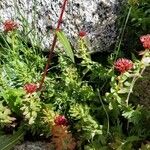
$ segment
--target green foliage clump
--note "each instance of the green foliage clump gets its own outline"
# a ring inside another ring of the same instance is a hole
[[[4,107],[2,100],[0,103],[0,123],[1,127],[3,127],[8,124],[11,124],[15,119],[15,118],[10,116],[11,114],[11,110],[9,109],[5,106]]]
[[[149,49],[145,50],[141,59],[133,58],[133,66],[129,69],[123,68],[123,72],[117,72],[114,63],[118,56],[116,50],[106,61],[107,65],[105,66],[98,62],[92,60],[84,37],[79,37],[77,44],[73,49],[70,44],[65,35],[62,31],[55,31],[59,41],[63,47],[56,49],[55,54],[54,54],[58,61],[51,59],[55,62],[46,71],[46,77],[40,90],[39,86],[41,82],[41,77],[44,76],[43,69],[46,63],[44,53],[36,44],[31,42],[30,37],[22,38],[25,31],[23,30],[14,30],[10,32],[0,32],[0,44],[1,56],[0,63],[0,130],[11,127],[13,131],[19,128],[18,126],[26,132],[32,133],[32,136],[37,135],[51,138],[52,144],[55,148],[60,150],[62,146],[65,149],[82,149],[89,150],[106,149],[130,150],[142,147],[143,149],[149,147],[150,132],[149,127],[150,111],[141,105],[139,104],[135,104],[133,94],[136,81],[142,78],[143,73],[150,64],[149,61],[150,56]],[[121,59],[119,67],[128,67],[128,62],[126,59]],[[146,31],[147,30],[143,22],[138,24]],[[130,17],[134,16],[133,8],[132,7]],[[35,83],[36,89],[32,89],[32,83]],[[141,7],[146,7],[148,3]],[[122,63],[122,60],[127,63],[126,64]],[[137,3],[132,5],[136,7]],[[132,22],[136,21],[136,17]],[[28,83],[30,85],[25,88]],[[19,136],[23,136],[21,132]],[[138,9],[138,11],[144,11],[139,9]]]
[[[126,50],[126,51],[130,51],[129,50],[134,52],[136,50],[141,50],[142,47],[140,43],[138,42],[130,42],[133,41],[139,41],[139,37],[148,33],[149,33],[150,29],[150,5],[149,0],[128,0],[126,3],[126,4],[122,10],[121,20],[123,20],[129,11],[130,9],[130,13],[129,16],[125,30],[125,33],[124,38],[122,44],[122,48]],[[129,56],[129,53],[128,54]]]

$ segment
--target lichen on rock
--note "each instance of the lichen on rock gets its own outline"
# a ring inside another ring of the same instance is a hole
[[[29,141],[25,142],[22,144],[15,146],[14,150],[54,150],[53,146],[49,143],[43,142],[27,142]]]
[[[118,33],[117,32],[116,21],[120,6],[121,2],[118,0],[79,0],[69,0],[68,3],[65,15],[64,16],[61,28],[65,31],[69,37],[71,42],[74,42],[80,30],[83,30],[87,32],[87,35],[90,40],[91,44],[92,45],[90,49],[95,52],[108,51],[112,48],[109,48],[114,44]],[[52,39],[52,32],[48,32],[49,28],[47,27],[56,27],[56,26],[62,3],[62,0],[50,0],[52,1],[42,0],[0,0],[0,7],[1,21],[8,19],[14,19],[19,18],[20,13],[21,13],[23,17],[27,19],[30,24],[32,28],[36,28],[42,40],[41,44],[48,48],[50,43]],[[20,12],[18,14],[18,9]]]

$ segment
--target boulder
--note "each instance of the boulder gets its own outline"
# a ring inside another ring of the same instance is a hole
[[[87,36],[91,43],[90,50],[94,52],[111,51],[114,44],[116,40],[118,34],[117,30],[116,21],[118,15],[122,4],[119,0],[68,0],[68,4],[64,15],[62,24],[61,29],[66,32],[71,42],[74,43],[79,31],[87,31]],[[45,47],[49,47],[49,43],[51,43],[52,38],[52,34],[51,30],[56,27],[60,11],[61,5],[62,7],[63,0],[6,0],[0,0],[0,10],[1,18],[0,16],[2,22],[8,19],[16,19],[20,20],[20,15],[30,23],[31,27],[37,29],[37,32],[41,40],[41,44]]]
[[[146,68],[142,75],[142,78],[139,78],[135,84],[132,95],[132,99],[133,99],[135,104],[137,105],[138,104],[142,105],[144,108],[150,111],[150,87],[149,89],[150,85],[150,66]]]

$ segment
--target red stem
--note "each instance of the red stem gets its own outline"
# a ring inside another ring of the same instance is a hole
[[[40,91],[42,88],[42,86],[44,82],[47,72],[48,69],[51,62],[52,56],[56,43],[57,39],[57,36],[55,32],[53,41],[52,46],[50,49],[47,61],[44,71],[43,76],[42,74],[42,78],[38,89]],[[65,13],[65,8],[68,0],[64,0],[61,10],[61,12],[58,22],[56,30],[56,33],[59,29],[62,22],[64,11]]]

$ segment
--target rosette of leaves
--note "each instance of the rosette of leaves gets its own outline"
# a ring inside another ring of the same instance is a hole
[[[6,125],[12,124],[14,120],[15,121],[17,119],[11,116],[12,114],[11,110],[7,107],[3,105],[3,101],[0,101],[0,126],[3,127]]]
[[[54,105],[58,108],[62,110],[60,111],[64,111],[68,110],[71,104],[76,102],[79,101],[83,101],[85,102],[92,101],[95,95],[92,86],[88,85],[89,84],[84,81],[82,81],[82,80],[78,73],[78,70],[75,65],[70,62],[66,57],[62,55],[62,56],[59,57],[59,66],[61,70],[61,74],[58,76],[56,77],[58,78],[57,83],[55,86],[55,92],[53,100],[54,100]]]
[[[81,58],[80,67],[82,67],[85,69],[82,71],[83,77],[89,72],[91,72],[91,76],[90,74],[91,78],[92,76],[93,82],[96,78],[101,79],[105,79],[109,77],[110,75],[108,74],[110,74],[108,69],[105,67],[104,67],[99,63],[92,61],[88,48],[88,44],[86,40],[81,38],[80,40],[79,38],[78,45],[76,53],[76,55],[80,60]]]
[[[22,104],[22,100],[25,93],[21,88],[15,89],[17,88],[7,87],[7,89],[3,89],[2,88],[1,93],[0,95],[3,101],[5,101],[5,102],[7,105],[11,110],[13,112],[20,116],[20,107]]]
[[[31,47],[28,43],[24,37],[28,37],[28,35],[27,35],[23,37],[21,31],[14,31],[12,32],[8,32],[5,36],[2,32],[1,35],[1,36],[5,43],[3,49],[6,51],[5,56],[6,60],[5,62],[3,58],[4,63],[3,61],[2,66],[2,72],[1,72],[3,77],[7,82],[9,86],[19,86],[23,83],[32,82],[40,78],[40,72],[43,68],[45,63],[45,59],[41,52],[36,48],[31,45]],[[33,80],[33,76],[35,77]]]
[[[28,126],[30,128],[27,128],[31,131],[32,135],[36,136],[35,135],[47,137],[47,138],[51,136],[52,135],[51,131],[54,124],[55,111],[54,113],[53,108],[51,105],[47,104],[46,105],[44,104],[43,103],[41,111],[36,113],[38,113],[38,115],[35,119],[33,124]]]
[[[36,70],[36,66],[31,68],[31,64],[28,64],[24,62],[23,61],[16,58],[14,58],[14,60],[9,62],[9,63],[4,64],[2,68],[2,73],[1,71],[3,79],[5,80],[8,86],[14,86],[18,87],[22,85],[22,83],[29,83],[33,81],[36,81],[39,75],[39,74]],[[33,80],[33,76],[35,77]]]
[[[36,93],[35,94],[29,95],[26,96],[22,101],[22,105],[20,109],[21,110],[23,115],[25,119],[26,120],[27,120],[29,125],[30,125],[34,124],[36,119],[40,113],[42,106],[42,102],[41,104],[40,99]]]
[[[85,104],[86,105],[79,104],[75,104],[71,106],[69,112],[72,119],[74,120],[75,124],[74,128],[77,130],[78,134],[82,135],[81,136],[82,141],[86,140],[91,141],[93,141],[95,136],[100,135],[102,135],[102,125],[99,125],[99,124],[95,119],[90,113],[90,107],[89,107]]]
[[[42,92],[42,100],[46,103],[47,103],[51,102],[56,92],[57,86],[57,81],[55,80],[57,80],[55,76],[53,75],[49,76],[47,76],[45,80],[45,83],[42,90],[43,94]]]

